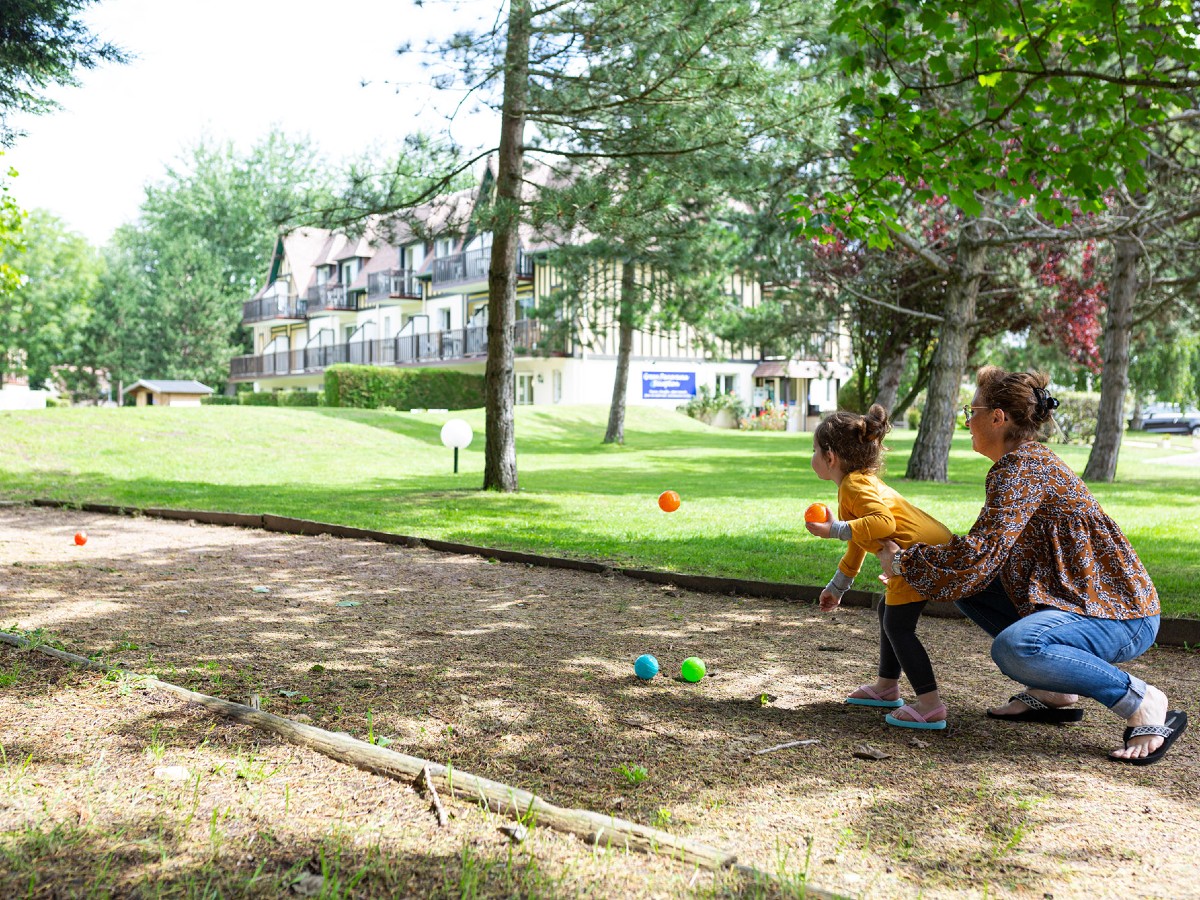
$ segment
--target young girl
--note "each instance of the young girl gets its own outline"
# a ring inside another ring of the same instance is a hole
[[[889,539],[904,548],[914,543],[943,544],[953,537],[945,526],[905,500],[877,477],[883,454],[882,440],[891,427],[884,407],[874,404],[865,416],[839,410],[820,423],[815,431],[812,467],[818,477],[838,484],[838,513],[826,523],[806,523],[807,530],[819,537],[850,542],[834,576],[819,597],[822,611],[836,608],[858,573],[866,553],[878,550],[882,539]],[[907,728],[945,729],[947,712],[939,694],[930,659],[916,634],[917,623],[926,601],[898,575],[887,580],[885,603],[879,606],[881,634],[877,682],[861,686],[845,699],[850,704],[891,708],[895,711],[885,717],[889,724]],[[899,678],[902,671],[908,678],[917,698],[910,706],[900,699]]]

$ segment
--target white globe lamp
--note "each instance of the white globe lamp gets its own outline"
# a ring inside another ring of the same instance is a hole
[[[455,418],[445,422],[441,429],[440,435],[443,445],[454,450],[454,474],[458,473],[458,451],[469,446],[473,437],[471,426],[464,420]]]

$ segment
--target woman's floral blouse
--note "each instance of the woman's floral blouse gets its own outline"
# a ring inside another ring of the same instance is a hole
[[[981,591],[999,573],[1005,590],[1023,616],[1040,607],[1051,607],[1092,617],[1111,619],[1131,619],[1160,614],[1158,595],[1146,571],[1118,525],[1104,513],[1081,479],[1045,445],[1030,441],[1001,457],[987,474],[985,506],[967,535],[954,537],[949,543],[937,546],[917,544],[898,553],[894,567],[924,598],[937,601],[952,601]]]

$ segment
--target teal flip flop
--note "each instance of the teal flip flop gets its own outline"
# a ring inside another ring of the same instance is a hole
[[[884,718],[888,724],[899,727],[915,729],[932,730],[943,730],[948,726],[945,719],[930,722],[927,716],[923,716],[912,707],[906,704],[896,711],[906,710],[911,719],[898,718],[895,714],[889,714]],[[942,714],[946,713],[945,705],[941,705],[932,711],[929,715]]]

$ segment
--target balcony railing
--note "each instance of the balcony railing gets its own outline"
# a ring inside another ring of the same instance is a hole
[[[322,310],[344,311],[356,309],[356,299],[348,296],[345,286],[338,284],[317,285],[308,290],[305,297],[307,305],[307,314],[311,316],[315,311]]]
[[[487,281],[490,266],[491,248],[485,248],[435,259],[432,274],[432,284],[437,287],[451,284]],[[518,278],[531,278],[533,274],[533,259],[518,249],[516,268]]]
[[[243,323],[248,323],[272,319],[284,319],[303,320],[306,315],[307,304],[306,299],[293,296],[288,298],[278,297],[269,297],[248,301],[243,304]]]
[[[381,340],[353,342],[249,356],[234,357],[231,361],[231,380],[249,380],[274,376],[314,374],[338,363],[369,365],[417,365],[437,361],[484,359],[487,354],[486,325],[423,334],[407,335]],[[519,355],[550,349],[543,345],[543,324],[538,320],[525,319],[514,322],[514,343]]]
[[[414,270],[408,269],[392,269],[375,273],[368,274],[367,299],[372,302],[391,297],[421,298],[420,282],[416,279]]]

